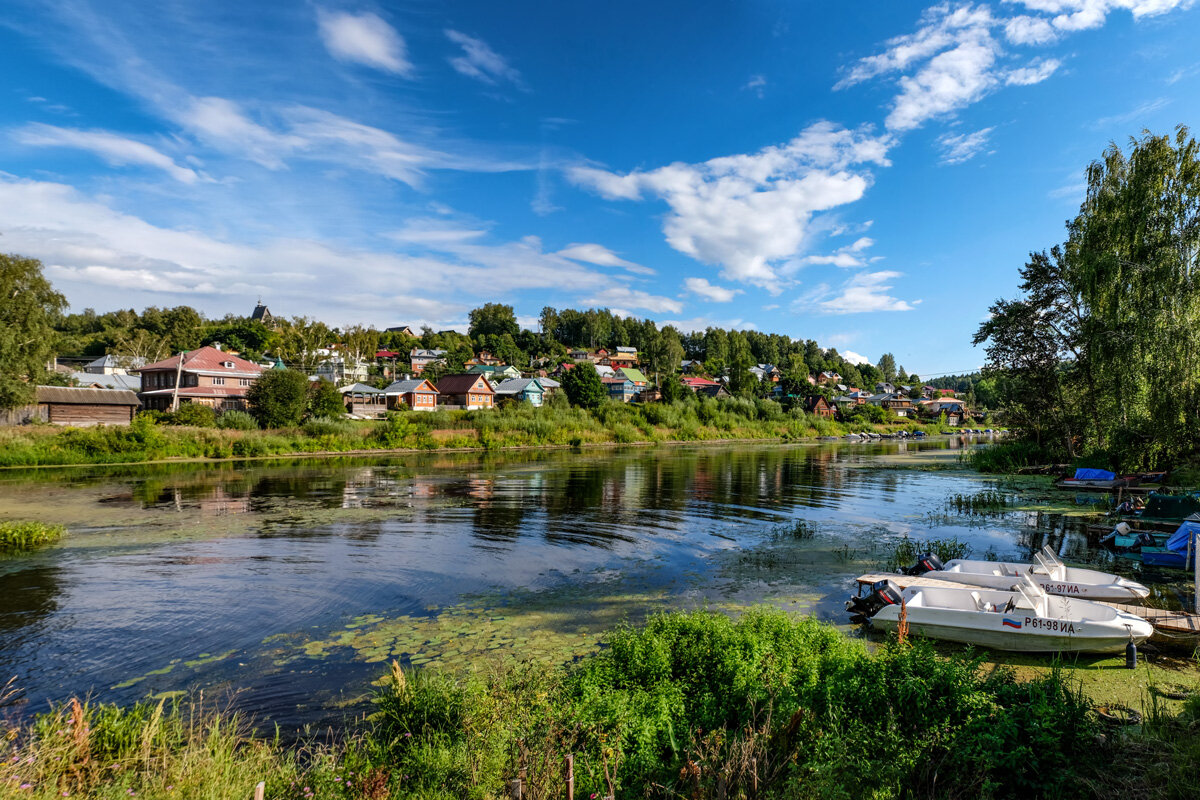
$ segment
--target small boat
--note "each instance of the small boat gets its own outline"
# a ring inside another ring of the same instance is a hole
[[[1146,566],[1180,569],[1187,569],[1193,566],[1195,553],[1191,551],[1197,536],[1200,536],[1200,520],[1193,515],[1166,538],[1128,529],[1122,530],[1122,524],[1100,542],[1123,557],[1139,560]]]
[[[1085,491],[1093,491],[1112,492],[1130,485],[1130,478],[1126,476],[1118,476],[1113,472],[1101,469],[1083,468],[1077,468],[1072,478],[1062,478],[1055,484],[1057,488]]]
[[[1035,563],[1001,562],[954,559],[943,565],[934,554],[924,554],[914,566],[904,571],[909,575],[954,582],[991,589],[1012,591],[1023,577],[1031,578],[1041,590],[1049,594],[1094,600],[1131,601],[1149,597],[1149,589],[1140,583],[1113,574],[1088,569],[1066,566],[1048,546],[1034,554]]]
[[[1153,627],[1146,620],[1106,604],[1073,598],[1049,596],[1025,574],[1014,591],[981,590],[921,585],[900,590],[888,580],[877,581],[868,597],[851,599],[845,606],[859,620],[886,631],[897,630],[902,610],[911,633],[929,638],[977,645],[1000,650],[1023,652],[1120,652],[1128,643],[1141,644],[1153,634]]]
[[[1171,534],[1132,528],[1127,522],[1119,522],[1111,532],[1099,539],[1099,544],[1113,554],[1132,558],[1139,555],[1144,547],[1164,547]]]

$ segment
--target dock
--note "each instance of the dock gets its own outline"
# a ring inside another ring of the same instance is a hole
[[[1142,618],[1151,623],[1157,634],[1167,639],[1182,636],[1200,636],[1200,615],[1184,611],[1172,611],[1131,604],[1101,601],[1090,601],[1101,603]],[[856,579],[860,590],[882,580],[888,580],[902,589],[911,586],[949,587],[953,588],[978,589],[979,587],[957,582],[891,573],[868,573],[860,576]]]

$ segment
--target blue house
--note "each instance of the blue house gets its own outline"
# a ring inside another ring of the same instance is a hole
[[[613,377],[602,377],[601,380],[608,391],[609,397],[616,400],[627,403],[635,399],[638,390],[633,381],[626,377],[615,376]]]
[[[494,387],[496,403],[506,402],[529,402],[536,407],[542,405],[545,392],[545,389],[537,378],[517,378],[503,381]]]

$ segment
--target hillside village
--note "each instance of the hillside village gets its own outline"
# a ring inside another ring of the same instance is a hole
[[[53,377],[37,389],[36,403],[8,416],[9,423],[35,421],[75,425],[128,423],[138,411],[172,412],[188,405],[204,406],[216,413],[250,410],[251,389],[267,371],[303,371],[311,388],[327,383],[338,389],[346,416],[377,420],[394,411],[479,410],[520,402],[536,407],[555,401],[573,372],[594,370],[604,398],[621,404],[672,401],[692,395],[717,399],[739,396],[770,400],[823,418],[878,423],[916,419],[957,427],[973,421],[967,399],[951,388],[922,382],[881,360],[881,367],[850,364],[833,351],[778,335],[715,329],[685,335],[649,321],[624,320],[605,311],[543,310],[539,333],[519,329],[512,308],[494,303],[472,312],[471,332],[416,330],[404,324],[380,330],[357,328],[340,331],[302,318],[280,319],[259,301],[249,316],[208,323],[209,332],[195,346],[167,356],[163,346],[183,338],[168,322],[151,347],[135,312],[116,312],[125,326],[96,357],[67,354],[73,340],[95,350],[97,318],[91,311],[62,320],[62,354],[49,366]],[[580,339],[638,341],[643,345],[567,346],[559,337],[573,335]],[[142,316],[163,318],[183,311],[149,309]],[[772,353],[784,364],[754,359]],[[205,321],[187,308],[196,327]]]

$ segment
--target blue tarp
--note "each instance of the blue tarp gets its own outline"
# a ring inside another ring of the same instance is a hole
[[[1168,539],[1165,545],[1167,549],[1177,552],[1186,553],[1188,546],[1188,538],[1194,534],[1200,533],[1200,522],[1184,522],[1180,526]]]
[[[1112,481],[1117,477],[1114,473],[1106,470],[1090,468],[1079,468],[1075,471],[1074,480]]]

